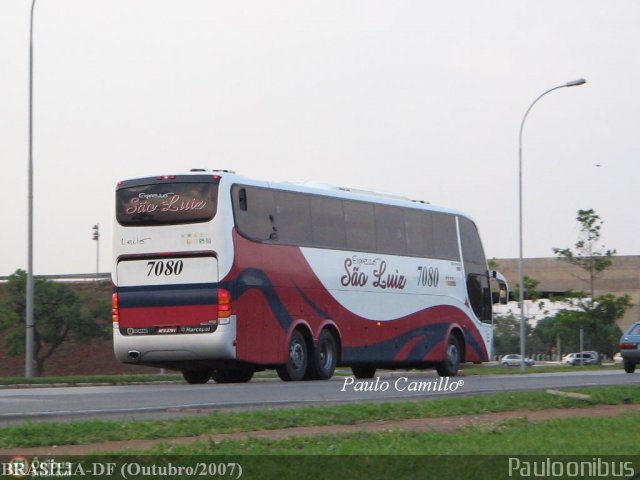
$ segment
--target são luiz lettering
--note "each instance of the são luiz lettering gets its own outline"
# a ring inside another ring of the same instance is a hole
[[[394,380],[384,380],[379,377],[368,380],[358,380],[353,377],[345,377],[341,391],[368,392],[385,392],[390,390],[398,392],[454,392],[464,385],[464,380],[456,380],[452,381],[449,377],[440,377],[436,380],[427,381],[421,380],[412,380],[407,377],[402,376]]]

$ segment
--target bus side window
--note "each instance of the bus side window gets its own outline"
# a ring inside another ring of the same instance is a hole
[[[277,230],[277,243],[296,245],[311,245],[311,216],[309,202],[309,196],[295,192],[281,191],[275,190],[275,198],[276,214],[275,219]]]
[[[374,205],[363,202],[346,200],[343,203],[345,218],[345,224],[347,247],[349,250],[376,251],[376,239],[375,220]]]
[[[245,211],[247,211],[247,202],[246,189],[244,188],[240,188],[238,194],[238,198],[240,210]]]
[[[407,255],[407,248],[406,231],[404,215],[404,210],[400,208],[380,205],[375,205],[375,217],[376,239],[377,250],[392,254],[403,255]]]
[[[310,197],[312,240],[314,246],[325,248],[334,248],[345,249],[347,245],[346,241],[345,224],[342,201],[341,199],[314,195]]]
[[[255,241],[274,241],[277,237],[277,231],[275,223],[275,204],[273,191],[267,189],[255,187],[243,187],[235,186],[233,198],[235,222],[239,232],[243,235]]]

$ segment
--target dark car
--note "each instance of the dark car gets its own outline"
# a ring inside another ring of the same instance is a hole
[[[627,373],[634,373],[636,366],[640,361],[640,322],[636,322],[622,335],[619,346],[621,355],[622,356],[624,368]]]

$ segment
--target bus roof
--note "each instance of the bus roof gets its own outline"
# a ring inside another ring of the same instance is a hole
[[[187,172],[154,175],[132,178],[126,180],[161,179],[171,179],[177,177],[208,175],[220,176],[220,183],[239,184],[315,194],[347,199],[365,201],[387,205],[413,208],[460,215],[473,220],[471,216],[458,210],[442,206],[434,205],[427,201],[412,199],[408,197],[392,193],[372,191],[311,181],[303,182],[277,181],[258,180],[240,175],[231,170],[221,169],[194,168]]]

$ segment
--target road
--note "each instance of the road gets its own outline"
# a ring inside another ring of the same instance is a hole
[[[165,418],[230,408],[237,409],[367,401],[391,401],[441,397],[451,395],[477,394],[521,390],[534,390],[622,384],[639,384],[640,374],[626,374],[619,369],[589,372],[575,372],[457,377],[448,381],[441,379],[433,372],[382,372],[377,380],[354,381],[352,377],[336,377],[328,381],[296,382],[285,383],[278,380],[255,380],[249,383],[219,385],[212,382],[205,385],[171,384],[155,384],[116,386],[95,386],[0,389],[0,425],[19,423],[25,420],[57,420],[107,418]]]

